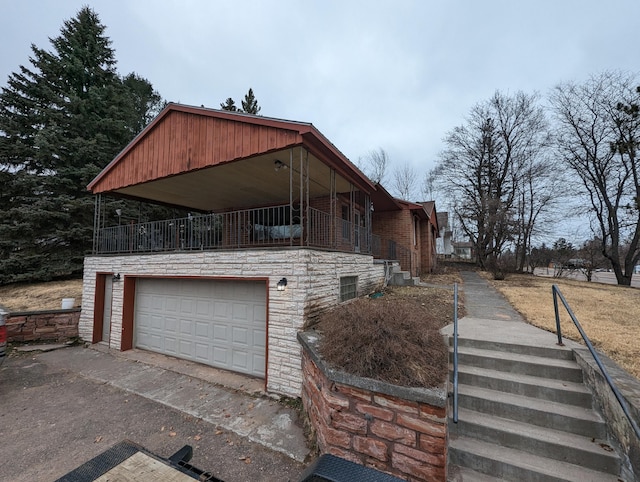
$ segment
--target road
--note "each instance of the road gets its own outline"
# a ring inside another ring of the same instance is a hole
[[[617,281],[614,272],[594,272],[592,278],[592,282],[617,285]],[[563,278],[574,279],[583,281],[587,281],[586,276],[579,270],[572,270],[563,272]],[[553,277],[554,272],[553,268],[535,268],[533,275],[547,277]],[[632,278],[631,286],[633,287],[640,288],[640,275],[636,274]]]
[[[240,481],[279,481],[298,480],[305,467],[282,454],[275,452],[203,421],[153,401],[108,385],[90,380],[71,370],[62,369],[47,363],[47,353],[29,354],[17,354],[13,352],[0,369],[0,481],[44,481],[55,480],[123,439],[129,439],[141,445],[159,456],[168,457],[188,443],[194,448],[194,456],[190,463],[199,468],[210,472],[227,482]]]

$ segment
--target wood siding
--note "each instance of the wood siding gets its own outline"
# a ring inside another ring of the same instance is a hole
[[[257,154],[285,148],[302,143],[301,135],[297,131],[262,125],[250,124],[232,120],[172,110],[170,113],[114,160],[105,173],[91,189],[96,194],[204,168],[231,161],[250,157]]]

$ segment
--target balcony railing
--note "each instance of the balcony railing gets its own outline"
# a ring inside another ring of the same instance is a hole
[[[185,217],[166,220],[127,224],[97,229],[94,240],[94,254],[152,253],[157,252],[263,247],[294,246],[304,246],[326,248],[349,252],[371,253],[371,239],[370,228],[355,225],[314,208],[309,208],[307,218],[299,210],[293,209],[288,205],[270,207]]]

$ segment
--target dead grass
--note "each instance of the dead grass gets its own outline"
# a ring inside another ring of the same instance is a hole
[[[323,334],[319,352],[330,365],[359,376],[376,379],[397,385],[415,387],[430,387],[441,386],[446,377],[447,369],[447,347],[439,331],[441,327],[449,323],[452,318],[452,293],[447,289],[405,287],[388,290],[383,297],[376,299],[360,299],[341,305],[322,315],[316,328]]]
[[[0,286],[0,305],[11,311],[33,311],[55,309],[61,309],[61,298],[75,298],[75,306],[80,305],[82,300],[82,280],[67,280],[28,284],[15,284]]]
[[[508,275],[507,279],[502,281],[489,280],[531,324],[555,333],[555,320],[551,284],[557,284],[583,328],[595,347],[609,356],[627,371],[640,379],[640,289],[570,280],[541,278],[528,275]],[[580,336],[566,311],[558,299],[561,316],[561,328],[564,335],[579,342]]]

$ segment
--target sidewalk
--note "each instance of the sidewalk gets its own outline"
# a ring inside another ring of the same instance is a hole
[[[172,367],[158,365],[143,352],[136,350],[126,354],[115,354],[96,344],[93,348],[73,347],[40,354],[40,358],[50,366],[70,371],[89,379],[107,384],[163,404],[232,432],[275,451],[283,453],[299,462],[303,462],[309,453],[302,427],[297,422],[298,415],[295,410],[267,397],[256,394],[263,381],[239,376],[234,380],[224,380],[226,385],[235,385],[235,389],[224,387],[210,379],[225,376],[221,371],[200,366],[186,361],[171,359]]]
[[[463,280],[460,290],[464,297],[464,304],[467,315],[459,320],[458,332],[460,337],[472,339],[492,341],[498,343],[510,343],[535,346],[544,346],[562,348],[557,346],[557,338],[555,334],[533,326],[525,322],[523,318],[510,304],[505,297],[492,287],[488,282],[475,272],[471,271],[461,271],[461,276]],[[453,323],[443,329],[442,334],[453,335]],[[566,347],[580,347],[577,343],[564,339]]]

